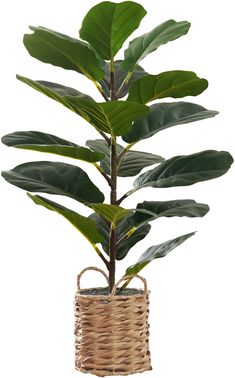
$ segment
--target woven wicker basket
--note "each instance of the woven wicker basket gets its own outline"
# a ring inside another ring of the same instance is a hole
[[[149,348],[149,326],[148,322],[149,306],[149,292],[147,288],[146,280],[140,276],[124,276],[114,287],[111,295],[87,295],[91,289],[88,290],[80,288],[80,280],[83,273],[89,270],[93,270],[101,272],[108,282],[108,277],[101,269],[90,267],[85,269],[79,274],[77,279],[78,289],[75,298],[75,366],[77,370],[97,375],[97,376],[126,375],[151,370],[151,364]],[[144,291],[136,290],[134,295],[115,295],[119,284],[123,281],[133,277],[138,277],[144,284]]]

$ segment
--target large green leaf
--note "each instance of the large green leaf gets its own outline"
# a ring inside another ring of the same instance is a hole
[[[73,70],[83,74],[92,80],[101,80],[105,74],[102,68],[104,63],[96,55],[94,51],[87,43],[49,29],[42,27],[29,27],[34,32],[31,34],[25,34],[23,42],[30,55],[35,58],[43,62],[58,66],[68,70]]]
[[[112,135],[119,136],[127,133],[131,129],[133,121],[147,114],[149,110],[147,106],[139,104],[134,102],[124,101],[113,101],[102,103],[98,103],[90,101],[80,100],[73,97],[69,101],[80,111],[82,116],[86,119],[99,130],[107,133]]]
[[[128,81],[126,83],[125,81],[127,74],[127,72],[121,68],[122,60],[118,60],[114,62],[114,77],[116,92],[116,98],[121,98],[125,96],[126,96],[133,81],[134,81],[147,75],[148,74],[141,66],[137,65],[136,65],[132,75]],[[100,82],[101,85],[107,97],[110,97],[110,70],[109,63],[107,62],[103,68],[105,72],[105,76]]]
[[[71,96],[76,98],[90,101],[94,101],[92,97],[77,90],[73,88],[61,85],[61,84],[45,81],[40,80],[36,82],[41,86],[48,88],[48,89],[53,91],[57,93],[56,94],[62,97]],[[20,79],[20,76],[16,78]]]
[[[99,203],[97,204],[91,204],[90,206],[95,212],[108,221],[116,223],[117,222],[124,217],[133,212],[116,205],[105,204],[101,204]]]
[[[198,182],[212,179],[221,176],[227,172],[233,162],[233,158],[228,152],[222,151],[207,150],[195,154],[178,156],[168,159],[152,170],[146,172],[139,176],[134,182],[134,186],[137,190],[140,188],[149,186],[158,188],[191,185]]]
[[[133,229],[128,222],[126,217],[117,222],[116,227],[116,235],[117,241],[124,237],[130,230],[134,231],[134,232],[129,234],[129,237],[124,238],[117,246],[117,250],[116,259],[118,260],[122,260],[133,246],[144,238],[149,232],[151,228],[150,224],[146,224],[136,229],[135,232]],[[98,230],[104,238],[101,243],[104,250],[106,254],[109,254],[109,227],[107,223],[97,214],[91,214],[90,217],[95,223]]]
[[[125,41],[139,25],[142,18],[146,15],[146,11],[140,4],[129,1],[119,3],[115,3],[107,1],[104,1],[91,8],[83,20],[82,27],[80,31],[80,37],[90,43],[91,45],[104,60],[112,60],[122,46]]]
[[[17,76],[18,79],[38,91],[55,100],[82,117],[91,124],[98,130],[117,136],[125,134],[130,131],[133,121],[147,114],[149,110],[147,106],[133,102],[123,101],[113,101],[102,103],[97,103],[94,101],[89,99],[86,95],[82,94],[76,96],[66,95],[60,95],[61,91],[55,90],[55,87],[49,86],[43,82],[34,81],[30,79],[21,76]]]
[[[172,217],[176,216],[180,217],[184,216],[189,217],[202,217],[208,213],[209,209],[208,205],[202,203],[198,203],[193,200],[181,200],[163,201],[145,201],[137,205],[136,211],[134,215],[128,218],[128,222],[132,225],[136,227],[145,223],[151,221],[160,217]],[[137,210],[146,210],[146,213]]]
[[[61,205],[57,203],[38,195],[31,195],[29,192],[28,195],[35,203],[35,204],[43,206],[48,209],[56,212],[61,215],[71,223],[78,231],[82,233],[85,238],[92,244],[100,243],[103,239],[103,237],[97,230],[94,222],[90,219],[81,215],[76,212]]]
[[[81,160],[92,163],[99,161],[103,159],[105,155],[101,152],[94,152],[87,148],[78,146],[77,144],[71,142],[58,137],[54,135],[36,131],[19,131],[12,133],[8,134],[2,137],[2,141],[5,145],[15,147],[15,148],[31,150],[42,152],[51,153],[72,158]]]
[[[3,171],[2,174],[5,180],[14,185],[28,191],[35,192],[39,192],[67,196],[86,204],[93,202],[103,202],[104,198],[103,194],[100,191],[91,181],[86,173],[80,168],[76,166],[64,163],[43,161],[39,161],[37,162],[30,162],[19,165],[10,171]]]
[[[184,102],[180,102],[168,103],[160,103],[150,106],[150,111],[146,116],[139,120],[135,121],[130,132],[122,137],[123,140],[128,143],[136,142],[142,139],[148,138],[152,136],[156,133],[170,127],[178,125],[183,124],[189,123],[213,117],[218,114],[218,111],[208,110],[201,106],[193,103]]]
[[[186,34],[190,27],[190,23],[186,21],[177,22],[173,20],[168,20],[158,26],[148,33],[136,38],[129,43],[129,47],[125,51],[125,58],[122,64],[122,68],[128,71],[132,71],[137,63],[143,59],[150,53],[156,50],[160,46],[176,39]]]
[[[165,256],[174,249],[185,241],[190,237],[196,233],[194,232],[187,234],[181,236],[174,239],[169,240],[161,244],[153,246],[147,249],[140,257],[136,264],[133,265],[127,268],[126,273],[126,274],[130,275],[133,274],[137,274],[147,265],[152,261],[155,259],[160,258]]]
[[[89,101],[93,101],[91,97],[76,90],[72,88],[67,87],[54,83],[43,81],[35,81],[31,79],[18,75],[17,74],[17,79],[33,88],[34,89],[52,99],[58,102],[74,112],[78,114],[80,114],[77,109],[69,100],[74,97],[78,99],[84,99]]]
[[[161,156],[145,152],[137,151],[127,151],[123,158],[121,160],[118,166],[117,175],[121,177],[135,176],[144,168],[151,165],[159,163],[164,160]],[[101,166],[107,174],[110,174],[110,150],[108,144],[103,140],[89,140],[85,143],[94,151],[101,152],[105,154],[105,158],[100,163]],[[118,144],[117,144],[116,148],[118,155],[122,152],[124,147]]]
[[[169,71],[161,73],[157,75],[148,75],[144,77],[133,82],[130,88],[128,100],[145,104],[152,101],[156,99],[160,99],[169,97],[176,98],[181,98],[187,96],[196,96],[203,92],[208,86],[207,80],[199,78],[197,76],[194,72],[188,71]]]

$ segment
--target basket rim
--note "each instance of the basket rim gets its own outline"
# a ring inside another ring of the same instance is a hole
[[[146,297],[152,292],[149,290],[145,291],[142,289],[133,288],[129,288],[129,289],[133,289],[137,291],[142,291],[142,292],[130,294],[129,295],[113,294],[106,294],[108,295],[100,294],[83,294],[81,293],[88,290],[97,289],[104,289],[104,287],[89,287],[91,288],[87,288],[81,289],[76,291],[76,296],[78,296],[84,298],[88,298],[107,299],[105,300],[112,298],[123,298],[142,297]]]

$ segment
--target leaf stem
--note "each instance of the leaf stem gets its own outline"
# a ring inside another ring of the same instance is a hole
[[[108,182],[109,186],[111,186],[111,180],[110,178],[100,166],[99,164],[95,163],[93,163],[93,164],[97,170],[101,173],[107,182]]]
[[[118,95],[124,86],[127,85],[134,71],[134,68],[132,71],[128,71],[128,72],[125,78],[122,83],[117,92],[117,96]]]
[[[135,188],[131,190],[126,193],[120,198],[118,200],[117,199],[115,204],[117,205],[120,205],[124,199],[125,199],[135,192],[136,190],[137,192],[138,188]]]
[[[111,101],[109,99],[105,94],[103,90],[99,84],[97,83],[99,82],[94,81],[93,82],[100,93],[105,100],[107,102]]]
[[[92,244],[93,248],[94,248],[98,255],[102,260],[105,264],[108,269],[109,269],[109,260],[108,262],[102,253],[96,245],[97,244]]]
[[[100,131],[99,130],[100,135],[104,138],[109,146],[111,145],[111,141],[109,137],[107,137],[107,136],[104,132]]]
[[[121,242],[126,240],[135,232],[137,228],[135,227],[131,227],[130,230],[119,239],[116,244],[116,247],[118,247]]]
[[[121,151],[121,152],[117,157],[117,163],[119,164],[121,159],[122,159],[127,152],[134,146],[132,145],[134,145],[138,142],[133,142],[129,144]]]

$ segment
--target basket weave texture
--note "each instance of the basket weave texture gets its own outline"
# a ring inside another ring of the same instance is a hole
[[[88,270],[94,270],[103,274],[108,282],[108,277],[101,269],[90,267],[83,270],[78,276],[78,290],[75,296],[75,368],[80,371],[94,374],[98,376],[125,375],[151,370],[151,364],[149,346],[149,326],[148,322],[149,306],[149,292],[147,288],[146,280],[140,276],[126,276],[115,285],[110,295],[87,295],[85,290],[80,290],[80,281],[82,274]],[[118,287],[123,280],[127,280],[133,277],[138,277],[144,284],[144,291],[140,291],[133,295],[115,295]]]

